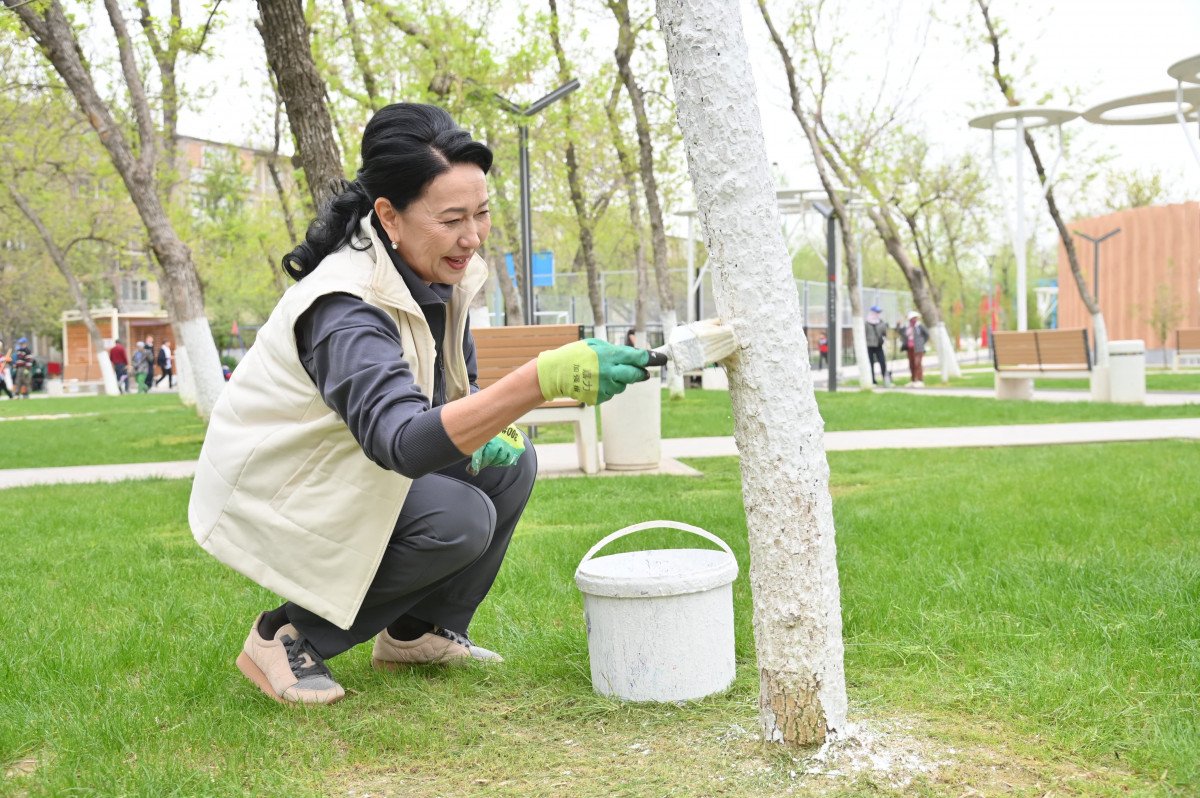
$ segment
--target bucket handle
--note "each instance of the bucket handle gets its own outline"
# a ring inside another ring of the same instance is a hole
[[[656,528],[669,528],[694,533],[716,544],[727,553],[733,557],[733,553],[729,547],[722,539],[703,529],[695,526],[679,522],[667,520],[657,520],[644,522],[628,526],[608,535],[598,542],[588,551],[580,562],[580,567],[592,558],[601,549],[608,544],[620,538],[639,531]]]

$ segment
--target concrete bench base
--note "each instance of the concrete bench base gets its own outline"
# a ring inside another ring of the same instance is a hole
[[[1175,357],[1173,365],[1175,369],[1184,368],[1200,367],[1200,351],[1194,352],[1189,351],[1187,352],[1178,352]]]
[[[1034,379],[1055,378],[1094,378],[1093,372],[1084,370],[1042,371],[1023,370],[995,371],[995,390],[997,399],[1024,400],[1032,400],[1034,396]]]
[[[598,435],[594,408],[582,405],[574,406],[565,405],[554,407],[539,407],[525,414],[515,423],[519,426],[536,425],[569,424],[573,426],[579,466],[585,474],[597,474],[600,470]]]

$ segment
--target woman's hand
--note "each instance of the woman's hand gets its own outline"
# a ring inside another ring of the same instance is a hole
[[[525,451],[524,437],[518,429],[510,425],[472,454],[471,461],[466,470],[470,475],[476,475],[483,469],[491,466],[508,467],[516,464]]]
[[[649,360],[649,351],[626,346],[617,346],[595,338],[590,338],[541,353],[537,359],[537,375],[541,392],[547,401],[560,398],[570,398],[588,405],[599,404],[624,391],[626,385],[647,380],[649,375],[645,368]]]

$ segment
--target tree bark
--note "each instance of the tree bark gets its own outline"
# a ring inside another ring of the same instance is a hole
[[[767,157],[749,57],[737,4],[716,0],[659,0],[657,10],[677,99],[677,113],[708,248],[718,314],[732,326],[740,345],[728,362],[736,441],[740,451],[751,556],[750,572],[760,683],[760,717],[766,739],[794,745],[816,745],[846,724],[846,702],[840,603],[828,465],[824,454],[823,425],[815,400],[799,306]]]
[[[585,197],[576,154],[572,98],[568,96],[562,100],[565,109],[567,142],[565,153],[569,193],[579,232],[580,250],[587,281],[589,298],[595,325],[602,327],[606,325],[603,303],[600,296],[598,270],[595,257],[594,235],[595,219],[589,214]],[[548,0],[550,11],[549,23],[551,40],[558,66],[559,84],[569,81],[571,71],[561,42],[559,30],[559,18],[556,0]]]
[[[140,23],[159,68],[161,84],[161,108],[162,126],[161,139],[166,169],[172,175],[159,186],[165,196],[169,196],[175,181],[173,176],[178,170],[176,159],[177,144],[176,137],[179,103],[176,68],[180,46],[180,32],[182,24],[180,0],[171,0],[170,15],[167,40],[165,44],[160,40],[147,0],[138,0],[137,4],[140,14]]]
[[[636,290],[634,308],[635,341],[645,346],[647,317],[646,298],[648,291],[648,266],[645,256],[644,226],[638,196],[637,169],[625,144],[625,138],[620,129],[617,107],[623,84],[619,75],[614,83],[605,107],[611,139],[618,158],[627,199],[631,231],[634,236]],[[682,389],[682,375],[676,375],[672,368],[669,378],[671,393],[675,394],[677,381]],[[602,301],[597,287],[595,301]]]
[[[523,287],[508,272],[504,256],[506,250],[513,253],[514,264],[520,262],[521,238],[518,225],[510,210],[515,206],[508,201],[504,172],[495,160],[489,173],[489,183],[494,199],[492,203],[494,224],[491,240],[492,244],[486,248],[489,253],[488,260],[492,267],[492,274],[500,286],[505,308],[505,325],[523,325]],[[514,268],[514,275],[519,281],[521,270]],[[486,137],[489,146],[494,150],[491,135]]]
[[[1048,209],[1065,250],[1078,293],[1088,312],[1093,318],[1097,359],[1097,365],[1106,366],[1108,362],[1108,346],[1106,326],[1098,300],[1089,289],[1078,259],[1078,255],[1071,235],[1064,222],[1052,189],[1048,184],[1047,175],[1035,141],[1027,129],[1023,135],[1026,146],[1032,158]],[[984,21],[993,56],[991,74],[1001,92],[1010,106],[1016,106],[1020,104],[1011,80],[1001,69],[1000,32],[990,17],[990,0],[976,0]],[[1026,297],[1019,297],[1017,301],[1026,302]]]
[[[8,184],[6,188],[21,212],[38,232],[51,259],[66,281],[70,293],[89,335],[99,366],[105,393],[109,395],[116,395],[120,393],[113,367],[99,329],[91,315],[89,304],[77,279],[67,263],[66,254],[57,244],[38,213],[33,208],[15,186]]]
[[[309,30],[300,0],[258,0],[260,19],[257,26],[264,42],[267,58],[285,105],[296,148],[296,159],[305,176],[314,211],[321,209],[339,192],[344,174],[338,147],[334,135],[333,121],[326,103],[326,87],[318,71],[311,51]]]
[[[342,0],[342,4],[355,61],[361,74],[369,105],[372,110],[378,110],[381,106],[378,95],[377,83],[363,44],[362,38],[354,11],[354,0]]]
[[[618,43],[614,53],[619,73],[631,102],[639,145],[639,166],[651,232],[651,248],[660,310],[666,327],[668,311],[676,310],[668,266],[666,236],[654,167],[652,137],[643,93],[632,70],[631,60],[636,42],[636,35],[631,22],[628,0],[608,0],[608,5],[619,25]]]
[[[201,284],[189,250],[173,227],[158,194],[155,177],[155,135],[141,79],[132,60],[132,52],[116,0],[105,0],[122,53],[131,53],[122,59],[124,77],[138,118],[140,157],[135,157],[132,148],[97,91],[74,32],[57,0],[49,0],[36,6],[15,0],[2,0],[20,18],[76,100],[108,152],[129,193],[149,236],[150,245],[166,279],[164,295],[170,312],[180,329],[183,346],[190,350],[198,413],[207,418],[225,384],[216,348],[206,317]]]

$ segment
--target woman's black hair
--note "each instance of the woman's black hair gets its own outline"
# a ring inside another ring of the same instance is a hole
[[[342,183],[341,190],[328,204],[322,207],[306,231],[305,240],[282,259],[283,270],[297,282],[310,274],[327,255],[347,245],[353,246],[360,220],[371,211],[376,198],[385,197],[400,212],[422,194],[429,183],[456,164],[475,164],[488,173],[493,159],[491,150],[457,125],[446,111],[435,106],[409,103],[397,103],[382,108],[373,115],[364,129],[361,150],[362,163],[355,181]]]

